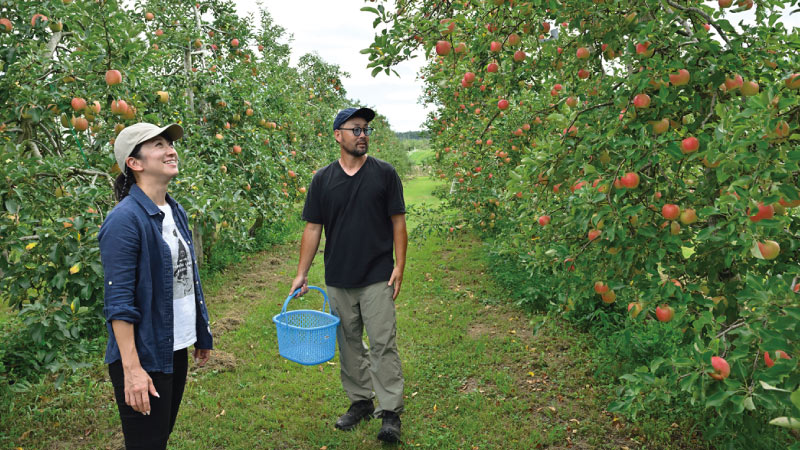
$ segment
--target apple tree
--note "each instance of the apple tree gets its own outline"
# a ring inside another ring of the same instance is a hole
[[[648,329],[662,340],[626,363],[628,373],[620,376],[618,398],[609,408],[633,416],[656,405],[678,404],[723,418],[709,421],[709,437],[735,430],[768,430],[780,441],[788,436],[767,424],[774,416],[798,416],[789,394],[798,389],[798,342],[800,251],[798,119],[800,115],[800,60],[798,34],[778,20],[789,2],[674,2],[615,2],[607,0],[541,1],[468,0],[452,1],[378,2],[363,9],[375,13],[376,38],[367,50],[375,75],[421,53],[428,61],[419,75],[425,82],[424,100],[437,108],[426,122],[436,154],[435,173],[452,187],[445,201],[460,212],[459,224],[482,232],[492,243],[492,252],[513,264],[515,286],[525,304],[561,313],[626,348],[639,342],[632,330]]]

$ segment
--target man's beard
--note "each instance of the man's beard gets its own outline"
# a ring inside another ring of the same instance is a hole
[[[349,154],[355,157],[360,157],[364,155],[368,152],[368,142],[367,144],[365,141],[363,150],[359,148],[360,143],[358,143],[351,148],[345,148],[345,151]]]

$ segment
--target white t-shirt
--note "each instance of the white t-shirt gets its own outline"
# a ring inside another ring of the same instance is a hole
[[[177,229],[171,208],[168,204],[158,207],[164,214],[162,225],[162,237],[170,248],[172,257],[173,281],[174,351],[186,348],[196,342],[196,310],[193,277],[193,265],[188,246]]]

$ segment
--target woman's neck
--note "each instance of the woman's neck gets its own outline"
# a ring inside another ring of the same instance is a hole
[[[159,183],[152,180],[144,180],[140,179],[136,182],[139,187],[156,205],[161,206],[166,205],[166,198],[168,183]]]

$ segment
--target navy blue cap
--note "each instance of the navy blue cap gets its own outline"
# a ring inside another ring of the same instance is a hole
[[[368,122],[374,119],[375,113],[372,109],[366,108],[347,108],[338,112],[334,120],[333,125],[333,129],[336,130],[340,128],[342,124],[348,120],[353,117],[359,117],[364,118]]]

